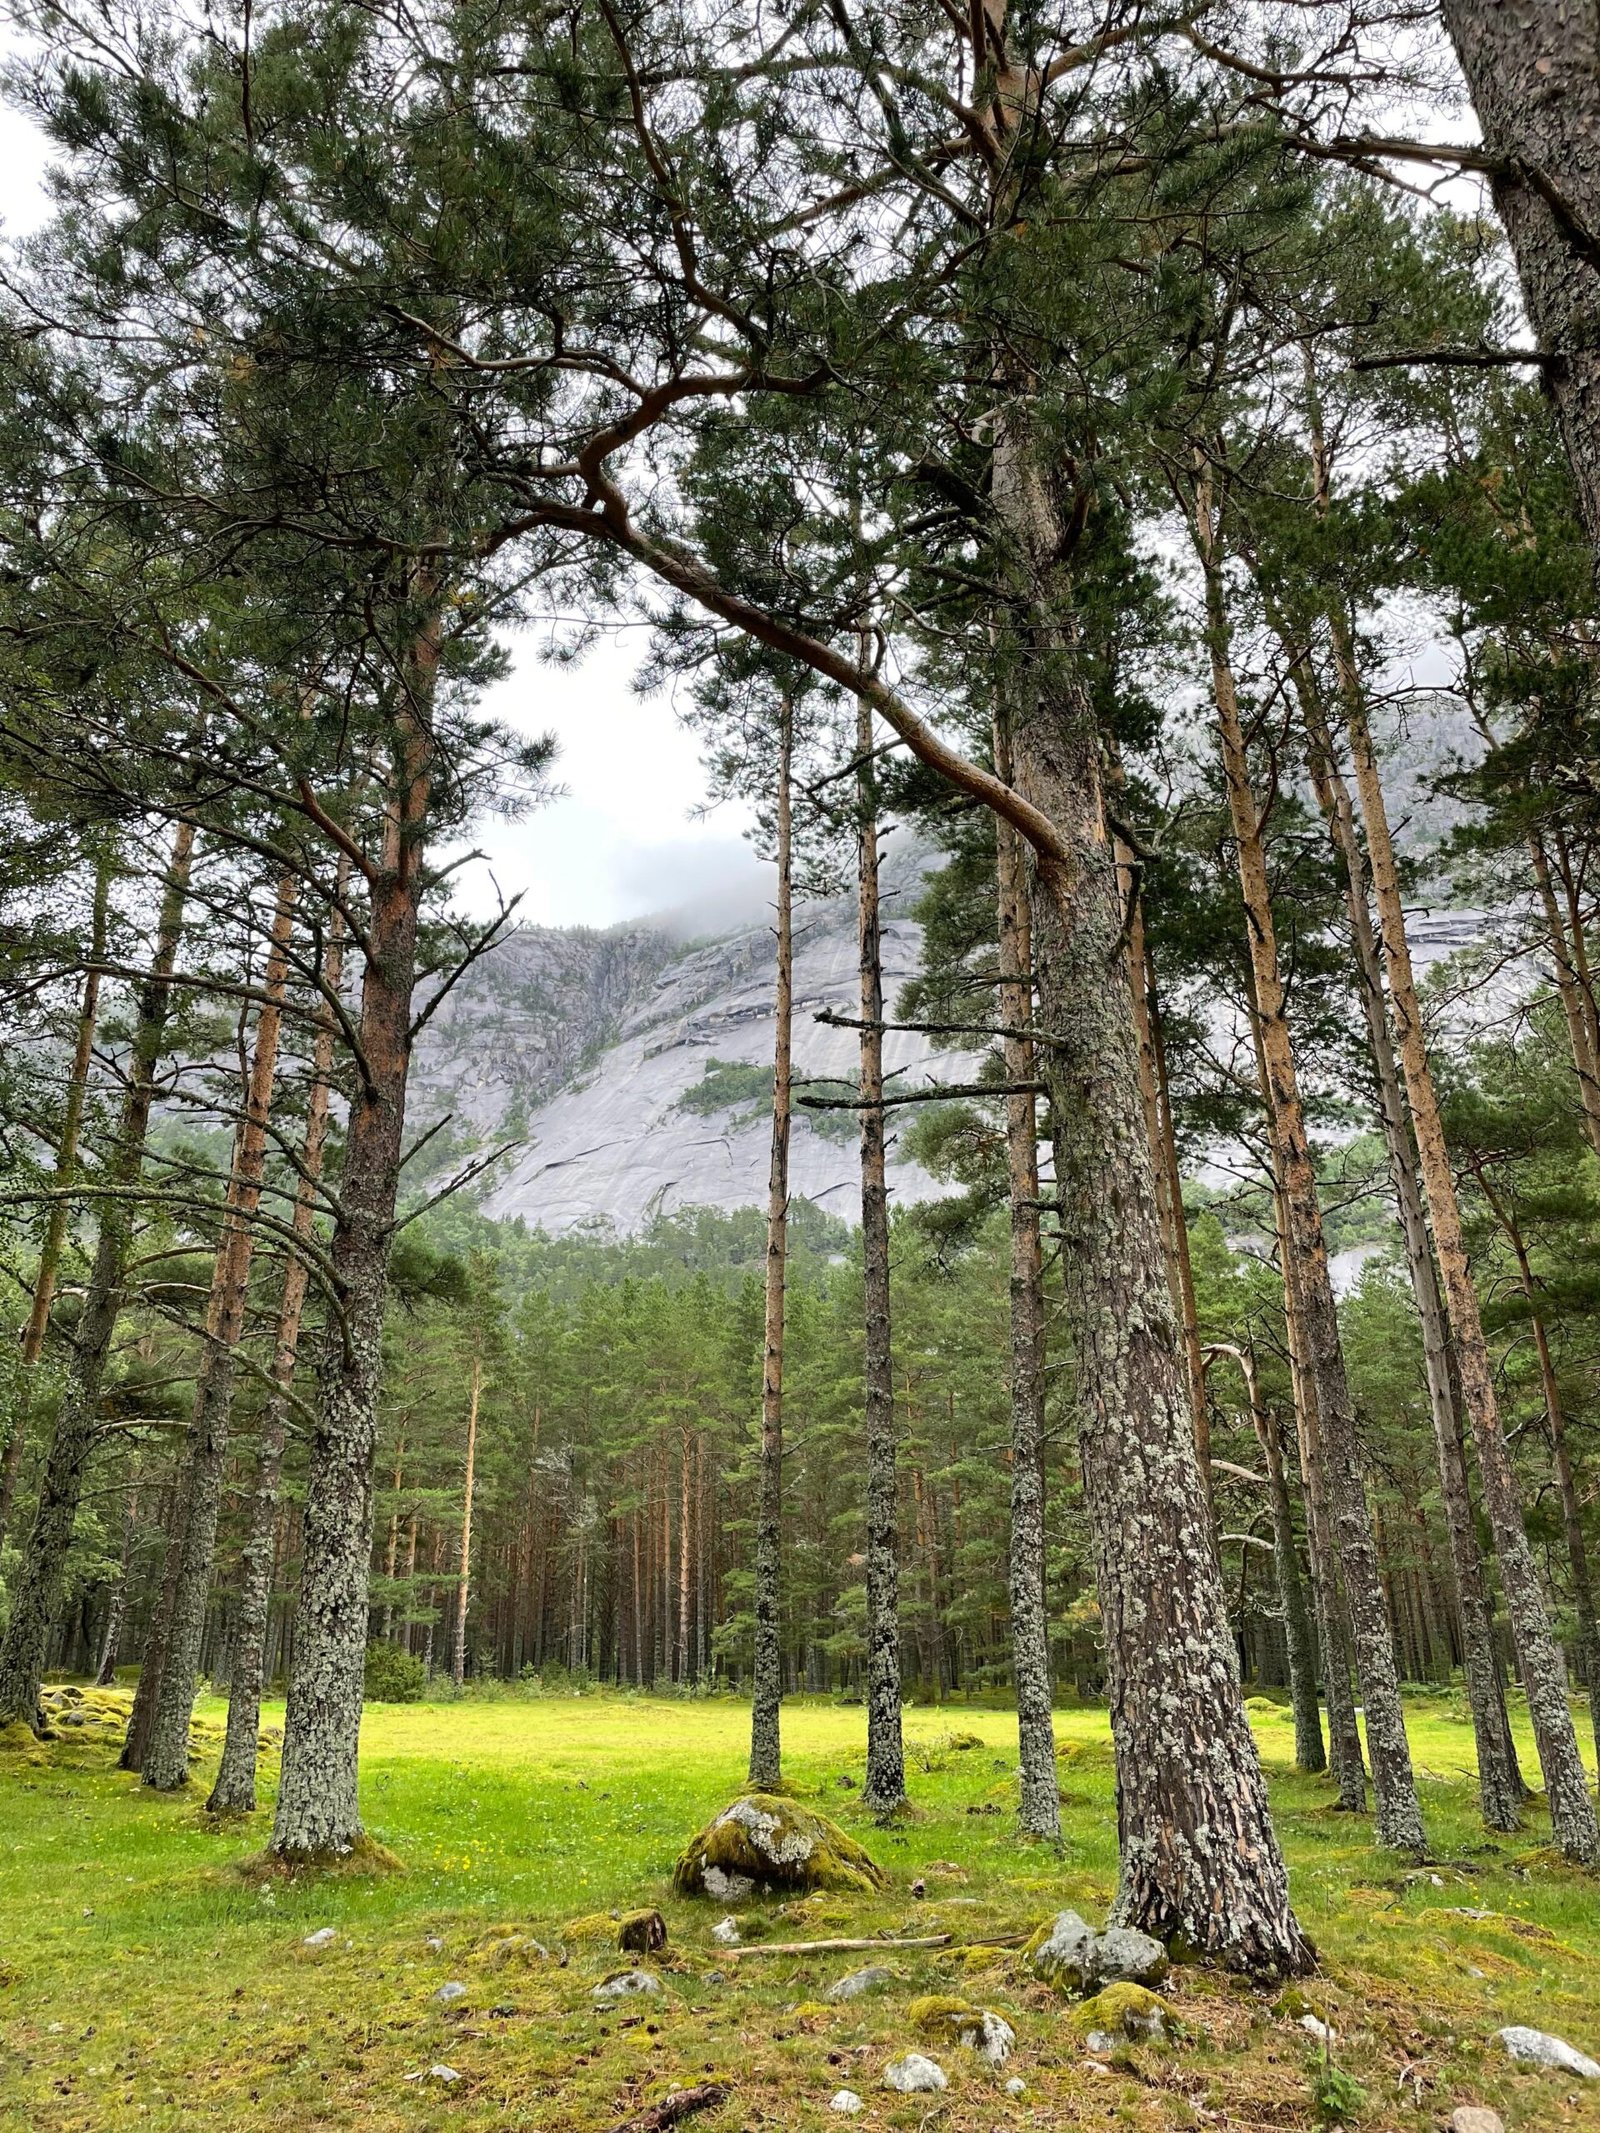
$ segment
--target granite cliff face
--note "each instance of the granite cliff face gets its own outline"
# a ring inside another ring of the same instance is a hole
[[[427,1026],[413,1071],[413,1122],[420,1129],[449,1114],[452,1148],[517,1138],[522,1148],[497,1168],[484,1199],[485,1212],[559,1232],[599,1218],[628,1233],[660,1213],[695,1204],[736,1209],[765,1199],[770,1140],[767,1099],[775,1030],[772,936],[765,924],[687,948],[644,924],[598,933],[529,928],[512,933],[471,971]],[[853,899],[801,905],[796,916],[794,1044],[797,1076],[854,1080],[856,1032],[815,1024],[818,1009],[857,1014],[857,955]],[[859,1180],[852,1112],[812,1114],[796,1111],[791,1151],[791,1191],[851,1220],[859,1218]],[[914,1036],[889,1033],[885,1059],[896,1089],[963,1078],[971,1064]],[[884,982],[889,1001],[916,968],[921,930],[909,919],[888,917],[883,925]],[[925,1199],[945,1189],[890,1143],[890,1189],[901,1202]]]

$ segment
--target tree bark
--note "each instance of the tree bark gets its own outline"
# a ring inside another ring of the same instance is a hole
[[[1495,159],[1489,185],[1515,260],[1538,347],[1553,359],[1544,374],[1572,467],[1581,513],[1591,542],[1600,550],[1600,146],[1600,53],[1594,11],[1563,0],[1535,0],[1514,9],[1492,0],[1443,0],[1442,17],[1461,63],[1488,153]]]
[[[455,1601],[451,1664],[453,1683],[458,1690],[463,1686],[466,1670],[467,1626],[470,1592],[473,1528],[473,1509],[479,1412],[482,1386],[482,1354],[475,1349],[471,1367],[463,1501],[458,1554],[459,1579]]]
[[[128,1082],[116,1143],[103,1172],[104,1189],[93,1266],[75,1334],[73,1363],[46,1460],[37,1509],[13,1590],[12,1614],[0,1647],[0,1724],[17,1719],[40,1726],[39,1690],[48,1636],[53,1625],[87,1467],[97,1435],[98,1406],[125,1291],[138,1192],[192,864],[194,826],[186,820],[177,826],[163,893],[151,966],[139,989]]]
[[[171,1791],[188,1783],[190,1726],[214,1560],[236,1372],[236,1350],[244,1331],[255,1230],[269,1147],[268,1133],[288,976],[288,951],[299,885],[287,872],[279,878],[240,1133],[212,1289],[190,1429],[184,1518],[175,1537],[178,1555],[169,1622],[154,1696],[149,1740],[140,1766],[146,1786]]]
[[[123,1622],[125,1617],[128,1583],[131,1573],[140,1499],[138,1452],[134,1456],[125,1496],[122,1546],[117,1572],[111,1589],[99,1660],[95,1678],[97,1687],[107,1687],[114,1683]]]
[[[1045,1568],[1044,1410],[1045,1374],[1044,1280],[1039,1210],[1038,1135],[1034,1096],[1020,1087],[1036,1077],[1034,1047],[1027,1037],[1011,1034],[1003,1039],[1006,1078],[1016,1091],[1005,1099],[1007,1164],[1010,1219],[1011,1491],[1009,1542],[1009,1595],[1019,1742],[1019,1823],[1024,1835],[1056,1843],[1061,1835]],[[1009,823],[996,820],[999,999],[1001,1026],[1017,1032],[1033,1026],[1035,1006],[1027,860],[1021,839]],[[1015,774],[1008,718],[1003,712],[994,719],[995,768],[1009,784]]]
[[[1484,1502],[1496,1544],[1507,1608],[1544,1776],[1555,1841],[1566,1857],[1585,1864],[1600,1861],[1600,1828],[1588,1790],[1544,1596],[1524,1526],[1519,1489],[1501,1423],[1493,1373],[1463,1233],[1458,1200],[1434,1084],[1411,959],[1399,878],[1381,779],[1347,620],[1336,606],[1331,615],[1342,702],[1361,806],[1399,1051],[1421,1164],[1422,1180],[1452,1332],[1460,1387],[1478,1456]]]
[[[1279,1974],[1305,1969],[1315,1958],[1294,1917],[1253,1740],[1242,1708],[1237,1663],[1195,1451],[1194,1424],[1166,1275],[1123,944],[1123,914],[1105,811],[1099,726],[1076,664],[1061,516],[1021,391],[998,422],[993,487],[1020,628],[1008,677],[1017,785],[1050,824],[1058,845],[1040,850],[1032,924],[1041,1019],[1051,1041],[1040,1049],[1056,1123],[1065,1302],[1076,1357],[1080,1455],[1093,1534],[1117,1772],[1121,1869],[1114,1918],[1191,1945],[1239,1970]]]
[[[1270,1132],[1277,1144],[1306,1365],[1315,1390],[1332,1516],[1337,1533],[1374,1780],[1377,1842],[1386,1847],[1420,1854],[1427,1846],[1405,1729],[1395,1657],[1361,1466],[1354,1412],[1348,1389],[1318,1194],[1285,1005],[1266,861],[1231,663],[1218,522],[1209,469],[1202,462],[1196,473],[1193,525],[1204,577],[1208,637],[1220,748],[1246,918],[1250,966]]]
[[[754,1570],[754,1638],[749,1783],[758,1787],[781,1783],[780,1706],[783,1692],[780,1611],[782,1514],[783,1380],[789,1151],[792,1099],[792,795],[793,706],[785,692],[778,740],[776,852],[777,863],[775,1045],[767,1230],[761,1435],[759,1457],[759,1497]]]
[[[97,858],[91,927],[90,957],[81,992],[75,1047],[68,1080],[53,1175],[54,1192],[45,1221],[30,1309],[22,1341],[19,1378],[11,1430],[0,1467],[0,1548],[4,1545],[20,1477],[40,1361],[49,1327],[56,1285],[72,1207],[70,1190],[77,1168],[78,1147],[96,1030],[102,965],[105,959],[113,853],[108,839],[103,841]]]
[[[866,1638],[867,1764],[863,1803],[880,1817],[894,1814],[906,1804],[901,1704],[896,1424],[891,1333],[890,1252],[883,1098],[883,1004],[876,784],[873,769],[873,722],[870,706],[861,701],[857,709],[858,797],[858,881],[860,1154],[864,1293],[864,1390],[867,1463]]]
[[[1285,638],[1310,746],[1310,773],[1342,867],[1355,958],[1357,983],[1374,1070],[1379,1114],[1402,1231],[1409,1279],[1420,1322],[1436,1460],[1451,1549],[1469,1703],[1474,1727],[1483,1819],[1487,1827],[1506,1834],[1520,1828],[1521,1774],[1506,1764],[1505,1745],[1509,1737],[1502,1691],[1494,1661],[1488,1592],[1456,1414],[1445,1319],[1416,1171],[1413,1142],[1390,1032],[1379,952],[1369,909],[1367,873],[1351,798],[1335,757],[1332,738],[1303,655]]]
[[[348,1117],[338,1216],[329,1252],[335,1300],[321,1371],[322,1406],[312,1440],[304,1519],[302,1578],[296,1616],[280,1783],[270,1853],[289,1863],[314,1863],[347,1855],[363,1837],[359,1806],[359,1743],[373,1522],[373,1461],[382,1366],[382,1328],[401,1159],[432,761],[429,725],[439,648],[436,625],[421,632],[408,665],[408,705],[400,720],[381,855],[370,876],[370,905],[360,1014],[358,1071]]]
[[[1543,836],[1537,831],[1530,834],[1529,845],[1534,877],[1544,914],[1558,994],[1568,1032],[1569,1046],[1578,1083],[1585,1133],[1592,1150],[1600,1157],[1600,1060],[1594,1040],[1594,999],[1581,979],[1573,942],[1581,936],[1581,919],[1574,909],[1573,940],[1569,941],[1567,926],[1559,905]]]

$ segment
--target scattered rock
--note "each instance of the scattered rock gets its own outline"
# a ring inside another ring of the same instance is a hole
[[[424,1946],[431,1952],[443,1952],[444,1942],[442,1938],[436,1935],[425,1937]]]
[[[1600,2065],[1565,2041],[1551,2034],[1520,2025],[1511,2025],[1496,2032],[1496,2038],[1517,2063],[1570,2074],[1580,2078],[1600,2080]]]
[[[831,2097],[828,2108],[833,2112],[842,2115],[853,2115],[862,2111],[864,2107],[863,2099],[855,2092],[847,2088],[841,2088]]]
[[[935,1995],[915,1999],[908,2010],[909,2019],[921,2035],[970,2048],[990,2066],[998,2068],[1008,2060],[1016,2044],[1015,2030],[1000,2015],[957,1998]]]
[[[778,1794],[750,1793],[735,1800],[692,1839],[677,1861],[673,1884],[680,1895],[709,1894],[727,1902],[755,1891],[831,1890],[870,1893],[883,1888],[887,1878],[862,1847],[831,1821]]]
[[[595,1988],[592,1996],[598,2001],[607,2002],[635,1995],[656,1995],[662,1991],[661,1981],[654,1973],[638,1968],[612,1975]]]
[[[934,2061],[921,2054],[912,2052],[893,2062],[884,2071],[883,2086],[902,2093],[927,2093],[943,2091],[948,2087],[948,2080],[942,2068]]]
[[[302,1945],[308,1948],[320,1948],[331,1944],[337,1937],[336,1929],[330,1926],[315,1930],[304,1938]]]
[[[711,1938],[714,1943],[723,1946],[735,1946],[741,1944],[741,1937],[737,1921],[730,1914],[716,1923],[711,1930]]]
[[[452,1979],[441,1985],[431,1996],[433,2002],[442,2006],[452,2005],[467,1997],[469,1989],[465,1983]]]
[[[1315,2013],[1308,2012],[1299,2017],[1299,2026],[1315,2040],[1324,2044],[1332,2044],[1337,2034],[1332,2025]]]
[[[1484,2106],[1458,2106],[1452,2113],[1449,2123],[1449,2133],[1505,2133],[1504,2123],[1498,2113]]]
[[[1085,2049],[1091,2053],[1109,2056],[1118,2048],[1119,2040],[1109,2032],[1093,2028],[1087,2034],[1085,2041]]]
[[[1026,2094],[1027,2086],[1024,2080],[1019,2076],[1014,2076],[1009,2078],[1005,2084],[1005,2093],[1014,2098],[1019,2098]]]
[[[489,1967],[497,1968],[546,1962],[550,1960],[550,1950],[529,1932],[515,1927],[502,1927],[493,1930],[475,1950],[473,1959]]]
[[[1181,2024],[1169,2004],[1157,1994],[1140,1985],[1125,1981],[1107,1986],[1077,2009],[1075,2018],[1092,2036],[1108,2034],[1134,2041],[1175,2040],[1181,2035]]]
[[[1115,1927],[1098,1934],[1075,1911],[1063,1910],[1048,1926],[1039,1928],[1023,1951],[1024,1965],[1036,1977],[1060,1991],[1088,1994],[1112,1982],[1128,1981],[1148,1986],[1161,1982],[1170,1967],[1166,1950],[1153,1937],[1131,1928]]]
[[[461,2079],[459,2072],[448,2064],[436,2063],[429,2068],[429,2077],[447,2085],[454,2084]]]
[[[926,1881],[919,1876],[911,1884],[910,1893],[913,1898],[919,1900],[926,1898]]]
[[[831,2003],[847,2002],[884,1989],[896,1982],[896,1973],[885,1965],[869,1965],[835,1981],[823,1993],[824,2000]]]
[[[640,1954],[655,1953],[666,1945],[668,1936],[666,1923],[661,1913],[653,1908],[645,1908],[625,1914],[619,1923],[617,1935],[618,1946],[622,1951]]]

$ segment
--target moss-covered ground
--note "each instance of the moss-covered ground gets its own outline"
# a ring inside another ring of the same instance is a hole
[[[407,2129],[607,2129],[677,2086],[723,2077],[732,2099],[688,2124],[705,2132],[843,2125],[966,2133],[1083,2126],[1281,2128],[1317,2125],[1317,2096],[1345,2124],[1440,2127],[1459,2102],[1492,2103],[1512,2128],[1600,2127],[1600,2082],[1513,2071],[1490,2037],[1502,2023],[1532,2023],[1600,2057],[1600,1883],[1552,1862],[1536,1810],[1524,1838],[1487,1843],[1473,1812],[1470,1727],[1445,1700],[1415,1703],[1411,1723],[1436,1863],[1414,1871],[1370,1849],[1370,1823],[1333,1814],[1327,1785],[1295,1776],[1288,1714],[1254,1710],[1301,1917],[1323,1951],[1324,1971],[1288,1999],[1199,1969],[1179,1969],[1165,1988],[1189,2039],[1087,2063],[1078,2028],[1005,1949],[978,1947],[854,1956],[731,1959],[709,1939],[716,1908],[672,1896],[672,1861],[685,1838],[740,1789],[747,1717],[740,1705],[583,1697],[372,1707],[364,1731],[364,1809],[371,1831],[405,1861],[402,1875],[293,1884],[239,1875],[267,1822],[213,1826],[201,1812],[221,1707],[203,1703],[199,1780],[187,1796],[156,1798],[115,1768],[115,1728],[81,1725],[40,1750],[0,1745],[0,2126],[44,2129]],[[857,1809],[865,1729],[860,1710],[790,1704],[783,1719],[788,1776],[800,1793],[866,1843],[891,1876],[883,1894],[816,1896],[746,1912],[746,1932],[781,1939],[947,1932],[967,1943],[1020,1931],[1067,1904],[1099,1923],[1115,1883],[1113,1782],[1103,1713],[1058,1714],[1066,1842],[1061,1856],[1016,1841],[1013,1720],[970,1708],[907,1712],[916,1818],[880,1832]],[[1012,2065],[994,2074],[958,2047],[939,2051],[951,2082],[943,2095],[895,2097],[880,2087],[885,2062],[915,2045],[910,2001],[950,1993],[1001,2011],[1019,2035]],[[661,1996],[598,2009],[592,1987],[624,1962],[606,1942],[609,1912],[658,1905],[670,1925]],[[827,1983],[870,1959],[893,1966],[894,1989],[844,2005],[823,2004]],[[1330,2064],[1299,2024],[1312,2010],[1337,2031]],[[867,2099],[856,2120],[831,2116],[827,2101],[843,2085]],[[527,1927],[551,1959],[506,1943],[505,1927]],[[447,2010],[431,1998],[450,1979],[469,1987]]]

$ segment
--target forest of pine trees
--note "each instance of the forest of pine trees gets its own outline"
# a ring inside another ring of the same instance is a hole
[[[752,1785],[783,1782],[783,1701],[810,1692],[863,1706],[870,1804],[891,1817],[910,1793],[901,1710],[957,1696],[1017,1706],[1022,1829],[1060,1835],[1053,1706],[1110,1708],[1121,1846],[1117,1918],[1254,1973],[1307,1967],[1242,1695],[1282,1690],[1298,1754],[1403,1857],[1430,1844],[1402,1703],[1410,1684],[1460,1684],[1489,1829],[1516,1829],[1537,1785],[1559,1856],[1600,1864],[1587,1735],[1600,1720],[1600,1003],[1591,933],[1600,873],[1600,388],[1594,25],[1552,5],[1285,6],[522,5],[281,0],[168,11],[13,0],[9,96],[50,144],[49,212],[0,251],[0,1255],[14,1330],[0,1408],[0,1726],[37,1727],[47,1678],[137,1681],[122,1762],[157,1793],[190,1784],[196,1684],[231,1698],[215,1810],[253,1808],[262,1699],[287,1694],[269,1853],[314,1865],[358,1848],[362,1699],[615,1688],[750,1698]],[[484,694],[541,643],[565,659],[626,619],[646,688],[699,737],[710,798],[742,802],[772,876],[776,1045],[767,1205],[549,1237],[483,1210],[512,1143],[407,1126],[410,1068],[437,1010],[518,918],[461,897],[476,824],[538,840],[559,754],[488,715]],[[817,898],[849,899],[861,970],[852,1081],[808,1080],[792,944]],[[824,1214],[790,1193],[789,1136],[802,1112],[860,1145],[860,1207]],[[920,853],[921,970],[899,993],[882,979],[880,857],[893,838]],[[884,1078],[885,1031],[929,1033],[953,1061],[935,1088]],[[1436,963],[1417,920],[1442,905],[1472,913],[1473,946]],[[886,1143],[941,1178],[945,1197],[897,1208]],[[1525,1712],[1537,1764],[1519,1768],[1506,1699]]]

